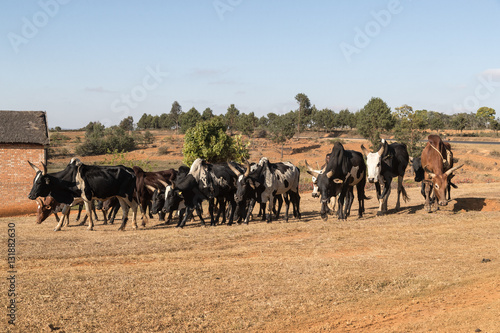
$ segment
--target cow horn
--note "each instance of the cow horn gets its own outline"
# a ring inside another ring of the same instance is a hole
[[[454,167],[446,171],[445,174],[448,176],[454,171],[464,166],[464,164],[462,164],[456,167]]]
[[[384,151],[384,147],[385,148],[384,142],[383,141],[381,148],[377,151],[379,152],[377,152],[379,156],[383,156],[382,155]]]
[[[249,161],[245,159],[246,169],[244,176],[247,177],[249,176],[250,172],[250,170],[251,166]]]
[[[150,185],[146,185],[146,188],[150,190],[151,192],[155,192],[157,189],[154,187]]]
[[[46,175],[47,173],[47,168],[46,164],[42,163],[44,162],[39,162],[42,164],[43,168],[43,175]]]
[[[361,144],[361,148],[363,155],[367,156],[370,152],[363,144]]]
[[[313,176],[317,178],[319,174],[319,173],[310,167],[306,159],[305,161],[306,167],[308,168],[307,173],[308,173]]]
[[[36,171],[34,172],[41,172],[41,170],[32,163],[29,161],[28,160],[29,165]]]
[[[227,162],[228,167],[235,173],[238,178],[241,174],[241,172],[234,167],[230,162]]]
[[[168,183],[162,180],[159,180],[160,183],[165,187],[169,185]]]

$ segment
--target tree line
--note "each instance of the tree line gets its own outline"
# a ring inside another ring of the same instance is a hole
[[[124,119],[112,130],[105,131],[101,123],[90,123],[86,128],[86,152],[99,151],[106,149],[114,143],[124,143],[119,147],[128,151],[136,147],[130,140],[139,138],[130,134],[135,130],[164,129],[185,133],[200,123],[216,119],[221,123],[230,135],[237,132],[250,137],[268,138],[279,144],[283,144],[295,135],[308,131],[332,132],[336,130],[355,129],[364,137],[370,141],[375,149],[378,145],[382,133],[392,133],[398,141],[406,143],[411,154],[416,154],[420,148],[419,143],[423,130],[428,129],[435,131],[439,130],[452,129],[460,131],[467,130],[477,130],[490,128],[496,131],[500,129],[499,120],[495,118],[496,113],[494,109],[487,107],[481,107],[474,113],[460,113],[449,115],[435,111],[421,110],[414,110],[410,105],[403,105],[392,110],[388,106],[380,97],[372,97],[363,108],[355,112],[345,109],[336,112],[328,108],[319,109],[313,105],[306,94],[300,93],[295,96],[298,107],[284,114],[269,113],[265,116],[257,117],[252,111],[248,114],[240,112],[234,104],[230,105],[225,114],[217,115],[209,108],[200,113],[194,106],[185,113],[180,105],[176,100],[172,105],[170,112],[159,115],[143,114],[136,125],[131,115]],[[107,136],[109,142],[100,146],[95,143]],[[144,143],[148,138],[140,138]]]

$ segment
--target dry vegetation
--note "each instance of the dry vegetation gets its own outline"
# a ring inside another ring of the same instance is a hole
[[[499,332],[500,292],[500,189],[499,153],[494,153],[496,146],[456,144],[452,142],[455,156],[467,164],[454,179],[460,188],[452,192],[454,201],[444,209],[430,214],[423,212],[423,199],[409,174],[406,184],[411,200],[398,212],[391,210],[387,216],[376,217],[377,203],[375,199],[366,201],[367,212],[361,220],[357,218],[357,201],[348,222],[340,222],[331,217],[326,223],[318,217],[319,203],[308,192],[302,193],[302,221],[291,219],[290,223],[252,221],[249,225],[203,227],[193,221],[182,230],[153,221],[147,228],[117,232],[118,225],[105,226],[98,223],[94,232],[87,232],[83,226],[73,226],[54,233],[55,220],[51,217],[41,225],[35,225],[34,216],[2,218],[0,222],[5,231],[0,232],[0,243],[6,244],[8,222],[16,223],[17,251],[17,326],[8,328],[3,318],[0,327],[15,332],[174,332],[283,331],[397,332]],[[155,163],[157,169],[181,164],[182,137],[158,132],[156,146],[127,154],[127,158],[141,160],[146,158]],[[331,149],[331,138],[295,140],[285,159],[302,166],[304,159],[321,164],[325,154]],[[264,155],[278,161],[280,151],[275,145],[259,139],[252,142],[251,160],[255,160]],[[345,147],[358,150],[362,141],[344,140]],[[1,300],[6,300],[7,280],[0,279]],[[67,157],[51,160],[53,169],[69,161]],[[83,159],[88,163],[104,159],[100,156]],[[68,133],[71,143],[82,133]],[[388,208],[396,206],[393,191]],[[166,146],[167,155],[158,152],[159,146]],[[368,187],[367,195],[374,198],[374,190]]]
[[[73,226],[57,233],[52,231],[54,218],[36,226],[33,217],[3,218],[0,223],[15,222],[18,241],[18,322],[14,332],[50,331],[49,324],[57,332],[144,332],[261,331],[420,332],[434,331],[445,332],[499,332],[498,315],[500,311],[500,210],[500,183],[490,184],[463,184],[452,193],[456,199],[446,209],[430,214],[424,212],[418,188],[409,189],[410,200],[400,212],[391,211],[386,217],[375,217],[377,205],[374,199],[367,201],[367,213],[361,220],[354,216],[344,223],[332,218],[324,223],[317,213],[318,201],[306,193],[302,195],[303,221],[267,224],[256,220],[247,225],[204,227],[192,222],[182,230],[169,226],[151,224],[145,229],[117,232],[117,226],[96,225],[96,231],[88,232],[85,227]],[[6,232],[1,232],[0,242],[5,244]],[[6,281],[2,279],[0,290],[6,290]],[[390,199],[390,209],[396,202]]]

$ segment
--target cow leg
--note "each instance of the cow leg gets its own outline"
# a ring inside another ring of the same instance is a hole
[[[114,221],[118,212],[120,208],[120,207],[119,203],[114,205],[110,213],[110,215],[108,215],[109,221],[110,224],[114,224]]]
[[[92,210],[93,206],[91,201],[86,200],[84,201],[86,213],[87,217],[88,215],[89,225],[87,229],[87,230],[92,231],[94,226],[92,214]]]
[[[425,190],[424,189],[425,197],[425,202],[424,207],[427,211],[429,213],[433,212],[432,211],[431,202],[430,204],[431,199],[432,185],[432,183],[426,182],[424,180],[424,184]]]
[[[193,210],[195,210],[191,207],[186,207],[185,209],[186,211],[183,219],[179,221],[178,225],[175,227],[183,228],[185,225],[187,221],[187,220],[191,218],[193,214]]]
[[[81,212],[83,208],[83,203],[78,204],[79,208],[78,209],[78,213],[75,221],[78,222],[81,216]]]
[[[98,217],[96,210],[96,205],[94,203],[94,199],[92,202],[92,210],[94,214],[95,220],[97,221],[99,220]]]
[[[234,199],[230,199],[229,204],[230,202],[231,207],[231,210],[229,218],[228,225],[229,226],[233,224],[234,215],[236,210],[237,205]],[[234,198],[234,195],[231,196]]]
[[[211,220],[210,224],[211,226],[215,226],[216,224],[216,222],[214,218],[214,208],[215,204],[214,199],[210,199],[209,202],[209,213]]]
[[[347,192],[347,201],[344,209],[346,218],[350,216],[350,213],[353,201],[354,200],[353,187],[349,187],[348,191]]]
[[[123,217],[122,218],[122,223],[118,230],[124,231],[125,229],[126,224],[128,220],[128,213],[131,206],[132,206],[133,212],[133,229],[137,229],[136,217],[137,205],[136,203],[135,205],[135,201],[129,202],[128,200],[126,201],[122,198],[118,198],[120,206],[122,210]],[[135,214],[134,212],[135,209]]]
[[[158,217],[159,221],[163,221],[164,223],[165,219],[165,212],[164,214],[161,210],[159,213],[158,211]]]
[[[54,215],[57,223],[58,221],[59,223],[60,219],[57,214],[58,213],[54,212]]]
[[[289,212],[290,199],[287,193],[283,194],[283,195],[285,202],[285,222],[288,222],[289,216],[288,214]]]
[[[273,210],[273,206],[274,198],[271,196],[270,196],[265,200],[267,200],[268,208],[268,213],[266,217],[267,223],[271,223],[272,221]]]
[[[65,219],[66,217],[67,219],[67,214],[69,213],[70,207],[69,205],[64,205],[64,206],[61,212],[62,213],[62,217],[59,221],[58,219],[58,223],[55,228],[54,231],[60,231],[64,223]]]
[[[256,201],[255,199],[251,199],[248,205],[245,218],[244,223],[248,225],[249,223],[250,215],[252,214]],[[260,208],[259,209],[260,211]]]
[[[275,219],[278,219],[280,214],[283,203],[283,196],[281,195],[276,195],[275,197],[274,195],[273,206],[273,212],[275,215]],[[278,208],[276,211],[275,207],[275,203],[277,202],[278,204]]]
[[[266,202],[260,202],[260,206],[259,215],[257,216],[261,216],[261,220],[264,221],[266,220]]]
[[[400,208],[400,198],[403,187],[403,178],[402,176],[398,176],[398,180],[397,195],[397,199],[396,208],[394,209],[399,210]]]
[[[148,222],[147,211],[147,204],[145,201],[140,203],[141,216],[142,220],[142,226],[145,227]]]

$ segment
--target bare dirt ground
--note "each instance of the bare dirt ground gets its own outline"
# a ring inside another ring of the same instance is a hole
[[[311,197],[305,185],[301,194],[302,220],[278,221],[268,224],[257,219],[246,225],[203,227],[195,220],[181,230],[152,221],[146,228],[132,230],[130,222],[125,232],[119,232],[117,224],[105,226],[98,222],[93,233],[75,224],[73,211],[70,226],[57,233],[52,231],[56,223],[52,216],[41,225],[36,225],[34,216],[0,218],[0,244],[7,244],[7,224],[14,223],[16,227],[16,327],[7,325],[6,315],[0,322],[0,332],[217,332],[239,331],[300,332],[499,332],[500,288],[500,146],[486,145],[455,144],[451,136],[453,151],[464,166],[453,180],[460,187],[452,192],[453,201],[438,212],[429,214],[423,211],[423,199],[409,172],[405,183],[410,199],[397,213],[393,208],[386,216],[376,217],[377,206],[373,187],[367,186],[366,214],[361,218],[357,218],[357,200],[348,221],[340,222],[332,216],[325,222],[319,216],[319,201]],[[149,160],[158,169],[179,166],[182,160],[182,137],[171,133],[153,132],[157,141],[153,146],[126,154],[127,160]],[[285,146],[285,159],[303,167],[306,158],[311,165],[321,165],[335,139],[318,136],[314,138],[298,139]],[[267,155],[272,162],[281,160],[281,148],[263,139],[253,139],[251,145],[251,162]],[[0,278],[0,300],[7,305],[8,280]],[[346,148],[358,150],[365,141],[340,138]],[[70,156],[50,160],[53,170],[69,162]],[[70,132],[69,152],[83,132]],[[93,163],[110,157],[99,156],[83,158],[84,162]],[[390,209],[395,207],[395,190],[388,203]],[[167,146],[168,154],[159,155],[159,146]],[[306,184],[310,178],[304,171],[301,176]]]
[[[117,225],[105,226],[98,223],[93,232],[86,231],[84,226],[71,226],[54,233],[55,220],[51,217],[41,225],[36,225],[32,216],[0,219],[4,231],[0,233],[0,244],[6,244],[8,223],[16,223],[16,263],[17,319],[15,327],[8,326],[4,315],[0,325],[0,331],[24,332],[196,332],[260,331],[275,332],[473,332],[479,329],[483,332],[499,332],[500,294],[500,183],[483,184],[460,184],[452,193],[454,201],[440,211],[430,214],[423,211],[423,200],[417,187],[407,189],[411,199],[397,212],[392,209],[387,216],[376,217],[377,203],[375,199],[367,200],[364,218],[357,218],[357,202],[353,205],[352,216],[343,223],[331,217],[325,222],[318,216],[319,202],[307,193],[302,194],[301,208],[303,219],[286,222],[278,221],[269,224],[256,220],[247,225],[204,227],[194,220],[181,230],[152,221],[146,228],[118,232]],[[1,278],[2,304],[6,303],[7,280]],[[388,208],[395,208],[395,198],[392,194]],[[373,190],[368,190],[368,196],[374,197]]]

